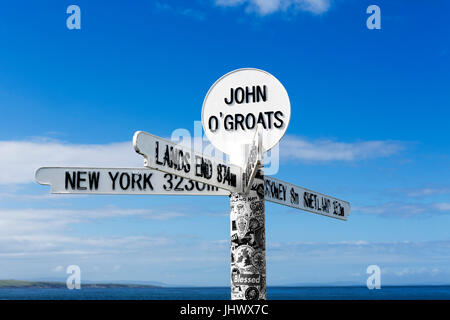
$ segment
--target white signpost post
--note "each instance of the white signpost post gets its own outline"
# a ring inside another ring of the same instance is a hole
[[[214,146],[229,155],[231,164],[209,157],[190,149],[142,131],[136,132],[133,138],[134,150],[144,157],[144,168],[94,168],[72,167],[43,167],[36,170],[36,182],[51,185],[51,193],[68,194],[122,194],[187,195],[228,195],[230,200],[231,300],[266,300],[265,204],[265,200],[341,220],[347,220],[351,208],[348,202],[269,177],[264,177],[263,162],[263,153],[275,146],[285,133],[290,119],[290,102],[286,90],[277,79],[265,71],[247,68],[233,71],[220,78],[210,89],[203,103],[202,122],[206,135]]]

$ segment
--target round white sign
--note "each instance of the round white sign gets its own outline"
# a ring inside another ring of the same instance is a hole
[[[245,68],[232,71],[218,79],[209,90],[204,101],[202,111],[202,124],[208,138],[214,146],[223,152],[231,155],[241,151],[240,146],[252,143],[258,123],[263,128],[262,141],[263,151],[267,151],[277,144],[287,130],[290,118],[290,101],[284,86],[272,75],[265,71],[252,68]]]

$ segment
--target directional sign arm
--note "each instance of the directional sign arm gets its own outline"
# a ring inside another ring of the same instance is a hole
[[[144,165],[150,168],[182,177],[203,183],[233,192],[242,192],[242,168],[231,164],[227,164],[215,158],[206,156],[191,149],[142,131],[137,131],[133,138],[133,144],[136,152],[140,154],[144,157]]]
[[[264,181],[264,188],[265,200],[318,214],[342,220],[347,220],[347,218],[350,213],[351,208],[349,202],[301,187],[288,183],[272,177],[265,176]]]
[[[180,177],[172,174],[146,168],[97,168],[75,167],[42,167],[37,170],[35,174],[35,178],[38,183],[51,186],[51,193],[58,194],[98,194],[127,195],[214,195],[221,196],[230,194],[228,191],[212,186]]]

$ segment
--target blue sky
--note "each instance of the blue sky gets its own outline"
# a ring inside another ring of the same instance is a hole
[[[210,86],[222,75],[236,68],[254,67],[269,71],[282,82],[290,96],[292,111],[288,130],[280,145],[280,167],[277,178],[350,201],[353,210],[347,223],[273,204],[266,205],[268,284],[350,281],[365,284],[367,265],[376,264],[382,268],[382,284],[450,283],[450,110],[450,72],[449,31],[446,13],[450,9],[447,1],[257,0],[141,1],[137,2],[78,1],[2,2],[0,10],[0,279],[65,278],[65,268],[71,264],[80,265],[84,279],[101,281],[124,280],[150,280],[183,285],[229,285],[229,232],[228,199],[219,197],[107,196],[71,196],[49,195],[49,188],[34,183],[34,169],[48,165],[142,166],[142,158],[134,152],[131,142],[134,131],[143,130],[168,138],[178,127],[194,131],[194,121],[200,121],[203,100]],[[81,30],[66,29],[66,7],[76,3],[81,9]],[[376,3],[381,9],[381,30],[366,29],[367,7]]]

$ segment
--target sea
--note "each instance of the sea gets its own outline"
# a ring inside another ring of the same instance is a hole
[[[71,290],[63,288],[0,288],[0,300],[230,300],[230,287],[219,287],[171,288],[167,287],[159,288],[129,288],[85,288]],[[267,299],[272,300],[450,300],[450,286],[388,286],[377,289],[370,290],[366,287],[349,286],[351,287],[267,287]]]

